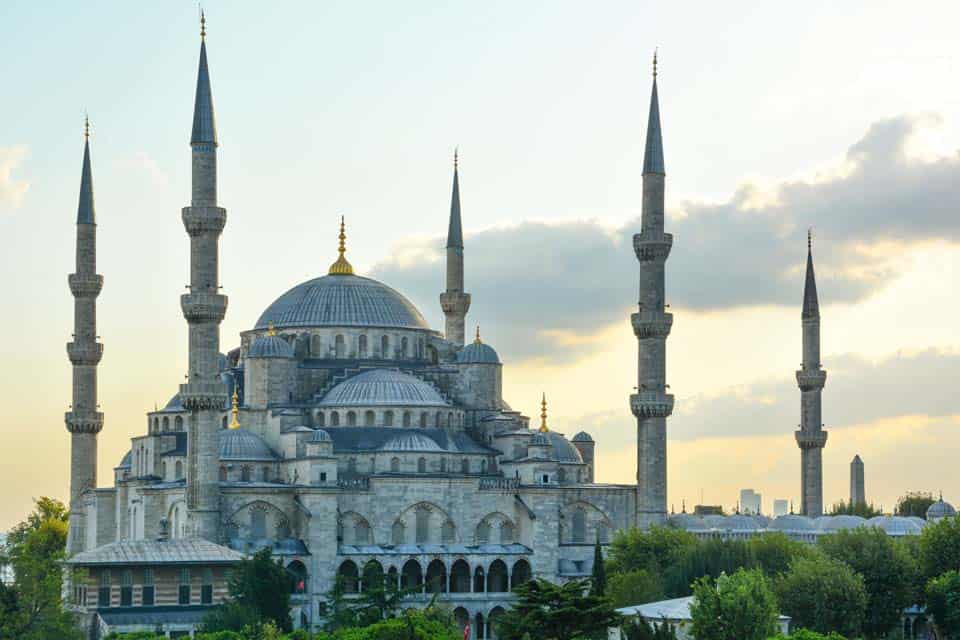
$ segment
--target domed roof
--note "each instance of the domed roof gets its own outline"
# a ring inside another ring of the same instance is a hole
[[[235,429],[227,429],[219,431],[219,455],[221,460],[232,461],[250,460],[259,461],[272,461],[278,458],[267,444],[257,435],[240,427]]]
[[[735,514],[724,517],[724,522],[721,528],[732,530],[745,531],[751,531],[763,528],[755,519],[747,515],[739,514]]]
[[[957,513],[954,507],[949,503],[944,501],[941,497],[938,501],[931,504],[928,508],[925,515],[928,520],[955,516]]]
[[[338,384],[325,394],[319,405],[327,407],[366,406],[416,406],[449,407],[449,404],[432,385],[412,375],[395,370],[373,369],[354,376]]]
[[[682,513],[669,516],[668,523],[675,528],[689,531],[696,530],[705,530],[707,527],[702,518],[688,513]]]
[[[835,516],[822,516],[816,520],[817,530],[824,532],[830,532],[860,527],[865,525],[867,521],[863,517],[852,515],[837,515]]]
[[[776,518],[769,526],[769,528],[778,531],[814,531],[816,527],[815,521],[805,516],[793,514],[788,514]]]
[[[561,462],[578,463],[583,463],[583,459],[579,451],[560,433],[550,431],[542,434],[541,435],[546,435],[552,448],[552,452],[551,459]]]
[[[117,466],[117,468],[132,468],[132,450],[128,450],[128,451],[123,457],[120,462]]]
[[[594,442],[593,438],[589,434],[584,431],[581,431],[574,435],[571,442]]]
[[[550,439],[546,433],[538,433],[540,432],[534,434],[529,442],[530,446],[544,446],[548,447],[552,446]]]
[[[280,337],[275,335],[266,335],[256,338],[250,347],[247,354],[247,358],[294,358],[294,351],[291,345],[287,341]]]
[[[282,295],[265,310],[256,323],[255,329],[266,329],[271,323],[277,328],[338,326],[379,327],[414,329],[429,329],[427,322],[414,305],[401,294],[385,284],[372,279],[354,275],[327,275],[299,284]]]
[[[397,452],[444,452],[444,449],[437,444],[434,440],[424,435],[414,432],[409,431],[390,439],[379,448],[380,451]]]
[[[332,442],[330,435],[326,431],[322,429],[316,429],[313,434],[310,441],[316,443],[328,442]]]
[[[871,518],[866,523],[867,525],[881,528],[886,534],[891,536],[914,535],[920,533],[921,527],[908,518],[897,516],[882,515]]]
[[[457,355],[457,362],[463,364],[500,364],[499,356],[494,348],[487,344],[476,341],[465,346]]]
[[[703,517],[702,519],[706,527],[710,528],[719,529],[726,528],[726,516],[711,514]]]

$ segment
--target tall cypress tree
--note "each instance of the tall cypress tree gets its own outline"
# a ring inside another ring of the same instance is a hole
[[[606,585],[607,581],[604,564],[604,560],[598,535],[595,546],[591,582],[591,595],[605,597]]]

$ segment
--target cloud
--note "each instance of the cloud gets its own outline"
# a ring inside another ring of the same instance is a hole
[[[918,160],[905,153],[910,137],[932,118],[903,116],[874,123],[862,138],[849,148],[842,166],[805,180],[783,181],[766,189],[754,184],[742,184],[725,203],[687,202],[668,214],[668,231],[674,234],[674,246],[667,267],[667,297],[673,308],[720,310],[763,305],[800,306],[806,228],[814,227],[818,283],[822,303],[856,302],[877,291],[904,269],[899,246],[933,240],[957,242],[960,229],[960,155]],[[563,358],[589,349],[589,340],[570,339],[577,334],[591,334],[616,322],[626,322],[626,315],[636,303],[637,265],[632,249],[632,236],[639,228],[638,218],[619,228],[608,228],[596,220],[555,223],[523,222],[509,228],[488,229],[466,237],[466,288],[474,295],[470,321],[497,325],[499,344],[514,360],[563,354]],[[374,274],[409,294],[421,304],[434,304],[442,282],[442,238],[412,240],[398,247],[393,256],[373,267]]]
[[[30,184],[24,180],[18,180],[13,177],[14,170],[18,168],[27,155],[27,147],[22,145],[17,145],[8,147],[0,147],[0,210],[19,208]]]
[[[960,400],[955,391],[955,372],[960,369],[960,353],[932,349],[913,354],[896,356],[873,362],[856,355],[843,355],[832,358],[823,365],[828,372],[827,383],[823,393],[823,418],[827,431],[840,430],[881,420],[922,414],[932,419],[960,414]],[[668,434],[671,440],[685,441],[709,438],[744,438],[793,433],[799,422],[799,392],[794,379],[781,378],[728,389],[721,393],[679,398],[673,415],[669,421]],[[570,421],[594,433],[604,433],[609,445],[618,446],[632,442],[636,423],[626,410],[586,414]]]

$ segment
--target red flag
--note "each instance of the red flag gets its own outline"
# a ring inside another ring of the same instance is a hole
[[[470,621],[468,621],[464,629],[464,631],[463,640],[469,640],[471,631],[471,626],[469,622]]]

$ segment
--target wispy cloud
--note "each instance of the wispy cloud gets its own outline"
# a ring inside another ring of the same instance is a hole
[[[0,147],[0,211],[9,211],[19,207],[22,203],[24,197],[30,186],[26,180],[16,178],[14,173],[20,166],[27,155],[27,147],[23,145],[15,145],[7,147]]]

